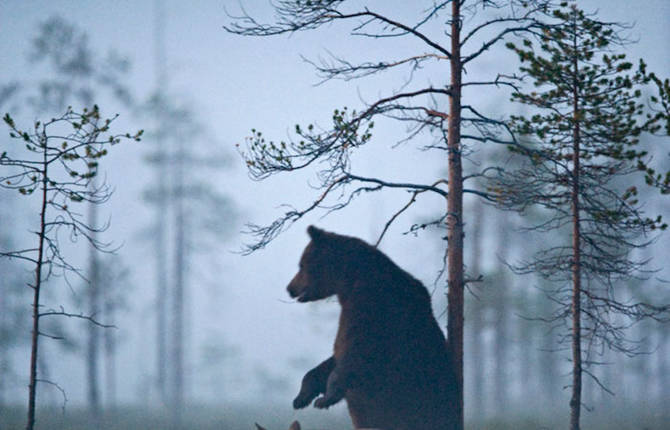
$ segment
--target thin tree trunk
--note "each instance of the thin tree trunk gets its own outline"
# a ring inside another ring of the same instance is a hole
[[[183,348],[184,338],[183,334],[184,323],[183,318],[184,314],[183,301],[184,294],[183,283],[183,249],[179,245],[184,242],[180,234],[181,228],[177,227],[175,266],[175,281],[173,293],[173,332],[172,355],[172,387],[173,391],[172,395],[173,409],[175,424],[178,429],[181,419],[181,410],[183,403],[183,382],[184,384],[183,363],[184,353]]]
[[[114,330],[104,330],[105,369],[106,403],[111,409],[116,407],[116,341]],[[104,312],[107,323],[111,325],[115,324],[115,305],[111,302],[112,298],[107,295],[104,305]],[[115,286],[107,285],[107,288],[115,288]]]
[[[174,426],[178,429],[181,425],[181,417],[184,393],[184,317],[185,273],[186,269],[185,258],[186,249],[184,201],[183,179],[183,164],[181,156],[183,149],[181,143],[178,149],[174,167],[175,173],[175,250],[173,303],[173,349],[172,353],[173,365],[173,402]]]
[[[572,203],[573,230],[572,235],[573,260],[572,271],[572,356],[573,363],[572,376],[572,394],[570,402],[571,413],[570,422],[570,430],[579,430],[580,423],[582,379],[581,323],[581,248],[579,187],[580,183],[580,131],[579,94],[579,85],[577,55],[574,55],[573,68],[573,142]],[[573,46],[576,53],[577,45],[577,33],[573,30]]]
[[[497,417],[504,417],[508,411],[509,389],[508,370],[512,364],[508,358],[509,332],[508,322],[509,318],[509,277],[504,273],[500,273],[496,279],[499,285],[494,290],[491,302],[494,313],[493,358],[494,365],[493,376],[493,392],[494,410]],[[508,213],[504,212],[497,215],[497,256],[502,261],[509,261],[510,248],[510,222]]]
[[[538,385],[527,383],[533,380],[535,365],[539,363],[538,358],[535,331],[538,327],[537,321],[530,321],[522,316],[528,314],[528,309],[533,309],[533,305],[535,301],[535,292],[529,290],[528,286],[524,286],[523,289],[511,287],[510,292],[510,296],[513,308],[510,317],[511,322],[515,326],[517,335],[516,346],[516,355],[518,362],[518,376],[512,376],[512,379],[520,381],[519,388],[517,392],[518,396],[513,404],[517,405],[532,404],[533,399],[537,399],[539,394],[534,391]]]
[[[169,148],[165,148],[166,143],[163,138],[163,124],[165,120],[162,110],[162,99],[157,106],[160,110],[157,114],[157,129],[156,144],[158,157],[157,164],[157,180],[158,192],[156,206],[156,306],[156,382],[160,400],[165,406],[168,401],[167,382],[167,300],[168,296],[167,277],[167,262],[166,253],[167,247],[166,232],[167,202],[168,194],[166,182],[169,177],[166,154]],[[157,94],[160,98],[165,94],[166,84],[166,66],[164,40],[164,26],[165,18],[164,7],[161,0],[155,0],[155,60],[157,88]]]
[[[522,315],[526,312],[523,308],[517,310],[512,317],[518,328],[519,332],[519,341],[517,342],[519,366],[518,365],[520,386],[519,384],[519,391],[518,404],[522,405],[528,400],[536,399],[538,393],[533,392],[537,385],[526,382],[533,380],[534,365],[538,362],[538,349],[535,343],[535,329],[538,324],[534,321],[532,322],[517,316]],[[529,296],[533,292],[526,291],[522,300],[513,300],[522,306],[526,306],[530,303]]]
[[[484,363],[483,340],[482,333],[484,332],[485,320],[486,302],[481,299],[477,299],[472,301],[469,329],[471,342],[471,350],[469,354],[470,359],[466,362],[470,364],[472,379],[471,377],[472,389],[472,410],[476,411],[477,417],[481,420],[486,419],[486,409],[484,399],[484,374],[485,370]],[[477,198],[472,209],[473,215],[472,229],[470,238],[471,250],[470,265],[472,276],[476,278],[481,275],[482,245],[483,240],[482,231],[484,212],[483,204]]]
[[[9,375],[10,368],[9,353],[10,348],[9,343],[9,339],[0,339],[0,375],[5,375],[5,377],[0,377],[0,414],[4,413],[6,389],[6,375]],[[14,299],[7,291],[0,302],[0,333],[10,330],[10,310],[15,306]],[[7,270],[3,267],[0,267],[0,271]]]
[[[657,381],[659,381],[659,387],[658,400],[656,403],[659,410],[664,410],[667,404],[667,400],[670,399],[670,387],[666,380],[670,367],[668,361],[670,360],[669,341],[670,337],[667,328],[659,324],[655,327],[659,332],[660,339],[657,354]]]
[[[156,382],[160,400],[165,405],[167,401],[167,388],[166,384],[167,376],[167,341],[167,307],[168,291],[166,271],[167,271],[166,252],[167,247],[165,235],[166,227],[165,219],[167,210],[166,193],[163,189],[164,185],[160,185],[157,207],[156,236],[156,308],[155,312],[156,316],[156,367],[157,371]],[[159,173],[166,169],[159,166]],[[163,181],[164,177],[158,180]]]
[[[507,411],[508,390],[507,371],[510,364],[507,358],[507,349],[508,335],[507,325],[508,319],[506,289],[501,289],[495,296],[498,300],[494,305],[495,312],[494,315],[495,326],[493,338],[493,350],[492,352],[494,364],[492,383],[493,392],[492,394],[494,405],[493,409],[497,417],[505,416]],[[497,280],[503,280],[506,278],[501,277]]]
[[[100,407],[99,381],[98,374],[99,367],[100,335],[99,328],[92,323],[88,325],[88,336],[86,362],[88,386],[88,398],[89,410],[95,420],[99,419]],[[98,260],[95,247],[91,244],[89,254],[89,269],[88,302],[89,314],[95,318],[100,310],[100,301],[99,274]],[[89,225],[95,229],[97,224],[97,208],[95,203],[91,202],[89,205]],[[95,189],[95,181],[92,181],[90,186]],[[92,236],[95,241],[95,232],[91,232]]]
[[[454,429],[460,430],[464,429],[463,372],[463,312],[464,308],[463,243],[463,194],[460,134],[461,110],[461,83],[462,65],[460,55],[460,31],[461,21],[459,1],[453,1],[452,5],[451,40],[451,57],[450,61],[451,75],[451,95],[449,99],[448,138],[448,152],[449,186],[447,204],[448,249],[447,254],[448,278],[448,318],[447,327],[449,351],[456,379],[457,398],[455,408],[456,415]]]
[[[9,373],[8,359],[7,357],[9,348],[5,345],[4,341],[0,341],[0,374],[5,375]],[[0,378],[0,414],[4,414],[5,398],[5,390],[6,392],[5,383],[6,377],[2,377],[4,378]],[[5,319],[3,318],[6,314],[6,310],[3,307],[4,299],[0,303],[0,318]],[[4,330],[6,322],[2,320],[1,324],[0,329]]]
[[[36,392],[37,374],[37,365],[40,309],[41,273],[43,262],[45,238],[47,199],[48,180],[47,171],[47,154],[45,149],[43,158],[42,185],[42,198],[40,216],[40,223],[38,253],[37,262],[35,272],[35,283],[33,286],[32,321],[33,325],[31,339],[30,373],[29,382],[29,395],[26,430],[33,430],[35,422]]]
[[[168,283],[166,274],[167,268],[167,259],[165,254],[167,249],[166,232],[167,194],[164,185],[159,185],[159,192],[157,205],[156,236],[156,306],[155,314],[156,316],[156,370],[157,372],[156,381],[159,397],[164,406],[168,400],[167,382],[167,343]],[[166,169],[162,166],[158,167],[159,175]],[[165,175],[158,180],[162,183],[165,179]]]
[[[549,331],[543,330],[541,345],[542,350],[538,353],[538,363],[541,363],[536,368],[539,373],[541,390],[544,395],[539,398],[544,398],[547,404],[553,405],[558,400],[561,387],[559,379],[560,371],[560,361],[556,359],[557,355],[553,350],[557,341],[553,330]]]

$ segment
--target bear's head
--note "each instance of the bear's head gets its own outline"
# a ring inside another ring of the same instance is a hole
[[[287,290],[290,296],[301,302],[306,302],[320,300],[339,293],[349,284],[353,281],[351,265],[351,245],[348,241],[345,246],[345,240],[357,240],[325,231],[310,225],[307,230],[311,240],[303,252],[299,265],[299,271],[288,285]]]

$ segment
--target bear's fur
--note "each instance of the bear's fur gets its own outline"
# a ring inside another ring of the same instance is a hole
[[[457,387],[450,363],[445,338],[432,313],[430,295],[421,283],[396,265],[383,253],[359,239],[327,232],[311,226],[307,229],[311,239],[300,260],[299,271],[287,287],[289,294],[300,302],[309,302],[336,295],[341,305],[341,312],[333,355],[304,376],[300,392],[293,402],[294,408],[305,408],[315,397],[314,407],[326,408],[345,398],[355,428],[381,428],[387,430],[431,430],[452,428],[457,402]]]

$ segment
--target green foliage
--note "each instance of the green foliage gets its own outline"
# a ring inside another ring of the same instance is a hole
[[[655,104],[655,114],[654,118],[664,124],[664,131],[666,135],[670,136],[670,79],[667,78],[663,80],[653,73],[649,73],[649,78],[657,86],[658,95],[650,98],[652,103]],[[658,131],[661,127],[659,124],[654,131]]]
[[[68,232],[72,241],[84,237],[95,249],[102,250],[109,246],[96,240],[95,233],[104,230],[83,220],[81,214],[71,209],[70,203],[86,201],[96,204],[105,202],[112,193],[107,186],[92,182],[98,171],[98,160],[106,154],[105,147],[116,144],[126,137],[139,141],[142,132],[122,136],[109,133],[109,127],[114,118],[102,119],[98,106],[77,113],[69,106],[61,116],[44,122],[36,121],[31,128],[21,129],[9,114],[4,115],[11,139],[0,159],[0,187],[17,191],[22,195],[39,195],[39,221],[34,231],[37,237],[37,246],[16,250],[0,251],[0,256],[27,262],[34,266],[35,277],[32,284],[27,285],[34,290],[32,306],[32,324],[28,419],[26,428],[33,429],[35,421],[36,387],[39,381],[36,372],[38,337],[44,335],[39,329],[40,317],[59,315],[85,319],[97,324],[93,317],[69,313],[64,310],[44,310],[39,296],[43,285],[57,269],[64,275],[70,272],[78,273],[63,255],[59,238],[60,231]]]
[[[532,90],[520,87],[512,93],[512,100],[524,104],[531,110],[531,115],[511,115],[510,126],[522,143],[511,148],[526,163],[516,171],[502,173],[491,189],[501,206],[521,210],[537,204],[547,210],[547,218],[534,227],[540,231],[560,230],[566,233],[566,240],[543,248],[532,259],[515,267],[518,273],[534,273],[558,286],[550,292],[557,309],[546,320],[552,323],[570,321],[571,330],[564,338],[571,346],[573,354],[571,413],[571,428],[578,428],[581,404],[582,375],[593,362],[592,353],[601,354],[607,349],[634,355],[639,351],[635,342],[630,342],[625,333],[630,326],[642,320],[667,318],[670,307],[622,301],[619,289],[635,277],[645,277],[645,260],[635,260],[630,251],[650,245],[649,232],[667,228],[661,217],[646,217],[638,198],[639,191],[635,181],[644,179],[650,185],[657,185],[661,178],[649,164],[650,156],[639,145],[642,133],[655,133],[663,116],[649,112],[641,91],[654,80],[642,60],[635,67],[620,50],[626,43],[620,36],[621,25],[599,21],[566,2],[552,13],[553,19],[534,40],[525,39],[521,44],[508,43],[507,47],[516,53],[521,64],[520,70],[533,82]]]
[[[332,116],[332,128],[326,130],[318,131],[314,124],[308,124],[305,128],[296,123],[294,131],[296,137],[287,141],[276,142],[271,140],[267,141],[261,132],[255,129],[251,129],[252,135],[247,140],[247,151],[242,153],[251,175],[255,179],[261,179],[278,172],[299,169],[311,163],[324,154],[333,162],[331,166],[337,171],[343,170],[347,164],[349,152],[355,148],[364,145],[370,141],[375,123],[364,114],[358,113],[354,110],[350,111],[346,106],[341,109],[334,109]]]
[[[659,114],[648,111],[648,106],[642,95],[646,86],[655,81],[642,60],[635,67],[620,50],[625,42],[620,39],[617,24],[600,22],[575,7],[565,7],[552,13],[556,20],[534,40],[527,39],[518,44],[509,43],[507,47],[517,53],[525,76],[532,80],[532,88],[520,88],[512,94],[512,99],[529,107],[529,114],[511,116],[510,126],[518,137],[519,144],[511,148],[521,158],[522,166],[515,170],[505,171],[489,186],[501,207],[523,211],[536,204],[545,209],[546,218],[532,228],[541,231],[559,230],[566,233],[564,241],[545,247],[528,260],[513,267],[519,273],[534,273],[558,285],[551,296],[559,307],[548,321],[556,321],[572,317],[573,283],[582,282],[580,289],[582,336],[591,348],[607,348],[630,354],[636,350],[623,332],[633,323],[648,318],[667,317],[668,307],[617,301],[614,290],[637,275],[644,278],[646,261],[634,260],[630,251],[648,246],[650,232],[668,228],[660,216],[647,216],[640,201],[639,185],[658,185],[660,176],[649,166],[650,156],[639,146],[641,135],[658,131]],[[579,257],[580,280],[573,279],[574,261]],[[579,229],[578,247],[571,241],[574,230],[567,230],[571,226]]]
[[[109,134],[110,125],[116,117],[102,118],[99,107],[95,105],[90,109],[84,109],[80,112],[76,112],[69,106],[61,116],[45,121],[36,121],[30,129],[20,128],[9,113],[4,115],[3,120],[10,130],[9,135],[11,139],[0,157],[0,187],[15,190],[22,195],[28,196],[42,190],[45,210],[52,209],[63,213],[64,217],[55,216],[54,223],[61,222],[73,229],[75,234],[81,230],[85,236],[92,227],[84,225],[75,213],[71,212],[69,203],[87,201],[98,203],[106,200],[110,196],[106,187],[89,187],[91,182],[98,172],[100,159],[108,153],[107,147],[118,144],[125,139],[140,141],[142,134],[141,130],[133,134]],[[58,251],[54,248],[52,257],[61,258]]]
[[[525,39],[519,44],[509,43],[505,45],[518,55],[522,70],[533,82],[534,90],[526,92],[520,89],[512,94],[512,100],[535,108],[531,116],[511,115],[511,126],[518,135],[525,136],[533,142],[534,150],[512,147],[513,151],[525,153],[534,164],[536,171],[532,176],[544,182],[543,187],[570,189],[574,175],[571,169],[576,155],[580,160],[579,175],[584,183],[582,198],[589,200],[595,196],[591,194],[608,183],[616,176],[629,174],[636,170],[644,172],[648,185],[661,178],[649,164],[650,158],[645,150],[639,149],[640,135],[658,130],[657,117],[647,111],[642,89],[654,79],[647,72],[645,63],[641,60],[636,67],[626,58],[626,54],[613,51],[624,42],[619,38],[616,25],[598,21],[575,7],[563,7],[552,12],[557,21],[556,25],[548,25],[536,40]],[[616,208],[611,210],[608,205],[582,208],[597,222],[610,222],[623,226],[631,223],[644,229],[666,228],[666,224],[653,219],[640,219],[638,200],[632,198],[636,193],[629,188],[609,203]],[[536,193],[536,202],[552,207],[569,204],[570,196],[568,192],[553,192]],[[498,187],[499,199],[510,203],[520,196],[513,191],[504,195],[500,194],[504,187]],[[579,140],[579,154],[573,154],[576,135]]]
[[[577,123],[588,132],[590,145],[579,154],[582,159],[590,160],[601,155],[617,160],[637,162],[637,170],[643,171],[646,184],[658,187],[664,195],[670,193],[670,171],[663,175],[650,166],[647,152],[636,149],[641,133],[658,133],[663,127],[670,136],[670,80],[663,81],[653,73],[649,73],[643,59],[636,66],[626,59],[626,54],[612,52],[613,47],[620,46],[623,42],[616,31],[616,25],[597,21],[576,8],[569,8],[565,2],[563,8],[555,10],[552,15],[562,24],[547,27],[537,43],[542,56],[536,53],[536,44],[527,39],[523,40],[520,47],[512,43],[505,45],[517,54],[522,64],[521,70],[533,79],[537,90],[529,93],[513,92],[512,100],[550,111],[527,118],[512,116],[515,131],[524,135],[532,135],[541,140],[550,139],[555,157],[571,141],[566,138]],[[658,95],[644,101],[642,89],[651,83],[656,84]],[[577,111],[569,112],[564,111],[574,98],[575,93],[583,104]],[[649,102],[656,107],[651,113],[646,107]]]
[[[47,167],[58,162],[74,183],[67,182],[71,185],[80,185],[95,177],[98,171],[98,160],[107,154],[107,146],[120,143],[122,139],[131,139],[140,142],[143,130],[132,134],[102,136],[109,131],[110,124],[117,117],[102,119],[98,106],[94,105],[91,110],[84,108],[80,114],[69,107],[62,116],[45,122],[37,121],[31,130],[19,129],[10,114],[6,113],[3,119],[10,129],[9,135],[13,140],[24,142],[26,151],[38,158],[31,157],[29,154],[16,158],[9,157],[8,153],[15,153],[14,147],[2,152],[0,159],[0,165],[26,168],[23,174],[18,173],[7,175],[3,185],[17,190],[22,194],[31,194],[42,183],[48,180],[51,189],[58,192],[60,184],[52,179],[51,173],[47,176]],[[79,192],[68,189],[67,193],[73,201],[85,200]],[[62,124],[67,124],[74,130],[63,137],[60,133]],[[53,135],[49,132],[51,128],[59,129]]]

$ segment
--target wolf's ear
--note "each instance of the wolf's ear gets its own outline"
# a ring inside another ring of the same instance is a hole
[[[301,427],[298,421],[294,421],[289,428],[289,430],[301,430]]]
[[[307,228],[307,232],[312,240],[318,240],[324,236],[326,232],[312,225],[311,225]]]

